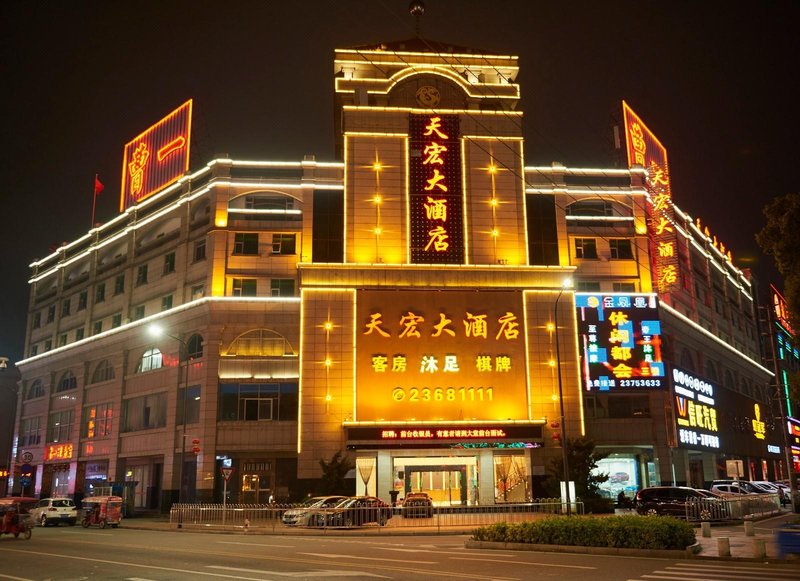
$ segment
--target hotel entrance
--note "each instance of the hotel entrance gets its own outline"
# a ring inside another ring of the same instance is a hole
[[[395,487],[400,484],[402,496],[414,492],[425,492],[431,497],[435,506],[464,506],[477,504],[478,488],[478,465],[477,458],[473,456],[457,457],[430,457],[394,458]]]

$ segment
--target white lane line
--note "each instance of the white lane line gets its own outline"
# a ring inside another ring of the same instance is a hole
[[[126,580],[124,581],[155,581],[155,580],[147,578],[131,577],[130,578],[126,578]]]
[[[677,579],[689,579],[694,580],[696,575],[700,574],[721,576],[720,575],[728,576],[739,573],[757,573],[756,578],[761,579],[781,579],[785,578],[794,580],[798,578],[798,572],[775,572],[751,569],[728,569],[723,567],[710,569],[708,566],[694,570],[680,569],[669,567],[665,570],[658,570],[650,572],[653,574],[672,575]]]
[[[12,576],[0,574],[0,579],[7,579],[15,581],[35,581],[27,578],[23,578]]]
[[[219,541],[216,543],[221,544],[237,545],[248,546],[265,547],[284,548],[295,548],[295,546],[283,545],[265,544],[253,543],[239,542],[223,541]]]
[[[315,577],[329,578],[334,577],[370,577],[386,579],[390,577],[365,572],[355,571],[344,571],[326,570],[312,571],[284,572],[239,568],[226,567],[222,566],[208,566],[208,568],[217,569],[262,575],[268,575],[286,577],[308,578]]]
[[[313,553],[304,553],[300,552],[299,555],[305,555],[325,558],[338,559],[353,559],[374,561],[402,563],[408,565],[409,561],[406,559],[390,559],[370,557],[364,557],[348,555]],[[412,564],[437,564],[437,561],[423,561],[415,560]]]
[[[537,562],[515,561],[513,566],[526,565],[531,565],[552,567],[577,569],[592,570],[596,570],[598,567],[555,564]],[[508,561],[499,559],[490,559],[466,557],[449,557],[449,559],[458,560],[504,563],[508,564]]]
[[[730,573],[727,574],[728,576],[722,578],[722,580],[718,577],[704,577],[696,576],[686,577],[687,573],[680,575],[671,574],[663,575],[658,575],[650,574],[642,575],[640,579],[664,579],[676,581],[715,581],[730,580]],[[743,579],[750,579],[747,577],[740,577]],[[715,574],[712,572],[704,572],[706,573]],[[723,573],[719,573],[718,575],[723,575]]]
[[[691,564],[677,563],[668,568],[690,568],[694,571],[699,569],[708,571],[745,572],[756,573],[760,576],[765,575],[772,575],[780,577],[784,576],[792,578],[798,578],[798,572],[782,571],[771,571],[767,570],[763,567],[755,567],[728,565],[700,564]]]

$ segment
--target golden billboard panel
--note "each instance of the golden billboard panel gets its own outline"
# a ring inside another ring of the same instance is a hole
[[[189,169],[192,109],[191,99],[126,144],[124,149],[120,206],[120,212],[140,202],[176,181]]]
[[[356,319],[356,415],[358,421],[527,420],[527,391],[523,304],[521,292],[508,291],[397,291],[366,290],[358,292]]]

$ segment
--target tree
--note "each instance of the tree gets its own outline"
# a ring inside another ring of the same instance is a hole
[[[767,220],[767,224],[756,236],[756,241],[765,253],[772,256],[778,270],[784,278],[783,294],[788,303],[790,318],[795,329],[800,327],[800,193],[794,193],[776,198],[762,210]]]
[[[347,489],[345,482],[345,475],[355,467],[349,457],[343,455],[341,449],[333,455],[330,461],[326,462],[324,459],[320,459],[319,463],[322,469],[323,475],[321,479],[322,493],[332,495],[346,495],[351,493]]]
[[[577,438],[575,439],[567,439],[567,456],[570,480],[575,482],[575,492],[577,497],[583,500],[600,498],[599,485],[608,480],[609,474],[593,474],[592,471],[597,468],[599,460],[606,458],[609,454],[595,451],[595,442],[588,438]],[[563,479],[564,472],[562,456],[553,458],[548,469],[549,476],[543,483],[548,494],[553,497],[560,497],[560,483]]]

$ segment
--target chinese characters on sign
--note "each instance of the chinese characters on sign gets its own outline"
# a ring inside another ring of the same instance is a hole
[[[461,156],[458,115],[411,115],[409,120],[410,176],[410,189],[411,259],[412,263],[448,263],[461,264],[464,260],[463,225],[461,182]]]
[[[46,447],[44,458],[47,460],[67,460],[73,458],[73,444],[69,443],[67,444],[60,444],[50,445]]]
[[[120,206],[120,212],[136,204],[174,182],[189,169],[189,159],[192,107],[192,100],[189,100],[127,144],[124,149]]]
[[[576,293],[575,298],[578,315],[584,389],[588,391],[607,391],[659,389],[664,386],[664,367],[661,351],[661,329],[655,295],[601,295],[586,293]]]
[[[790,316],[788,306],[788,304],[782,295],[774,286],[770,285],[773,312],[775,320],[791,335],[796,335],[790,324]]]
[[[675,226],[674,213],[671,196],[667,151],[653,134],[623,100],[623,113],[629,166],[640,165],[647,171],[646,186],[649,195],[648,216],[654,283],[660,293],[666,293],[680,286],[680,273],[678,259],[678,238]]]
[[[678,446],[682,448],[689,448],[706,450],[720,448],[720,442],[716,399],[715,386],[675,367],[672,374],[674,394],[674,404]]]

